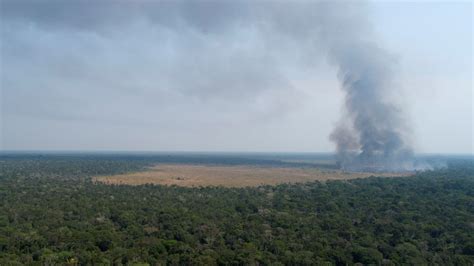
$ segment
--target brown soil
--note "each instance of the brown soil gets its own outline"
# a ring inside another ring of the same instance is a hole
[[[212,186],[235,187],[253,187],[263,185],[275,185],[283,183],[301,183],[313,181],[338,180],[344,180],[374,176],[399,176],[408,174],[378,173],[350,173],[334,170],[327,170],[311,168],[258,167],[256,166],[220,166],[177,164],[161,164],[150,168],[146,171],[133,173],[109,176],[99,176],[94,178],[94,181],[109,184],[141,185],[146,184],[175,185],[189,187]]]

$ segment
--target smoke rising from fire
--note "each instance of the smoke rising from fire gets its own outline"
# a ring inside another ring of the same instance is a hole
[[[339,123],[330,136],[330,139],[336,143],[338,160],[342,169],[360,171],[364,170],[377,171],[406,171],[415,169],[412,149],[407,138],[408,129],[401,108],[396,103],[393,97],[397,90],[393,83],[396,63],[392,55],[371,40],[366,40],[353,34],[338,36],[335,41],[329,37],[331,49],[329,53],[330,59],[338,68],[338,77],[345,95],[345,111]]]

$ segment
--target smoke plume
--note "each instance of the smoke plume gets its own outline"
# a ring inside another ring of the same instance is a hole
[[[345,111],[338,125],[330,135],[330,139],[336,143],[338,161],[342,169],[354,171],[409,171],[415,169],[412,149],[407,139],[408,131],[402,111],[393,98],[397,93],[397,89],[393,84],[396,62],[391,54],[382,48],[374,41],[369,39],[360,31],[353,31],[348,34],[341,34],[337,32],[326,33],[330,46],[329,57],[331,61],[338,69],[338,77],[345,95]]]

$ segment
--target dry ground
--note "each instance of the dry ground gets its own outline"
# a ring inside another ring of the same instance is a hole
[[[217,166],[201,165],[179,164],[160,164],[145,171],[111,176],[103,176],[95,177],[93,181],[109,184],[116,184],[137,185],[148,184],[175,185],[188,187],[211,186],[238,187],[253,187],[263,185],[275,185],[283,183],[301,183],[313,181],[340,180],[368,177],[372,175],[383,176],[400,176],[400,174],[387,173],[383,174],[363,173],[350,173],[334,170],[328,170],[312,168],[256,167],[258,166]]]

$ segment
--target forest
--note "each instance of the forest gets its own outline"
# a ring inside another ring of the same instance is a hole
[[[155,162],[238,164],[282,164],[298,167],[308,163],[294,163],[258,158],[203,157],[196,156],[180,157],[139,155],[47,154],[1,154],[0,159],[0,265],[355,265],[474,265],[474,161],[470,158],[451,158],[447,160],[447,166],[436,170],[418,172],[414,176],[389,178],[373,177],[343,181],[332,181],[240,188],[207,187],[189,188],[175,186],[143,185],[138,186],[108,185],[92,182],[92,176],[140,171]]]

